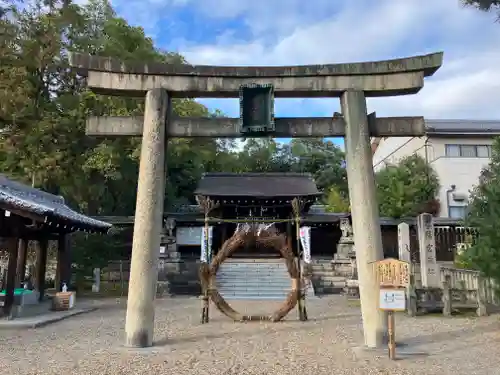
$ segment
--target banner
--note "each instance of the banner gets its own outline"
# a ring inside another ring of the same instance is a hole
[[[207,240],[205,227],[200,228],[202,232],[201,239],[201,253],[200,260],[205,263],[209,262],[211,258],[212,245],[212,241],[213,227],[209,225],[208,230],[208,242]]]
[[[303,252],[303,261],[306,263],[310,263],[311,261],[310,243],[311,237],[311,227],[305,226],[300,228],[300,241],[302,246]]]

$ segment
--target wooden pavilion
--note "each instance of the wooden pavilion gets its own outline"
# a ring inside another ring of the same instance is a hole
[[[71,271],[71,255],[69,243],[69,234],[76,231],[106,234],[113,225],[76,212],[66,205],[63,197],[54,195],[11,180],[0,174],[0,238],[4,240],[1,247],[8,252],[8,265],[4,285],[1,289],[5,289],[5,295],[3,299],[3,310],[1,315],[9,316],[14,302],[14,288],[19,288],[26,279],[26,264],[28,245],[29,241],[34,241],[36,245],[36,258],[33,279],[34,289],[39,292],[39,300],[44,298],[47,257],[48,241],[57,241],[57,251],[56,284],[60,289],[63,283],[70,287]]]
[[[295,223],[292,202],[295,198],[301,201],[300,216],[307,212],[321,194],[318,190],[311,173],[274,173],[205,173],[201,179],[195,192],[197,199],[209,199],[218,206],[210,213],[211,221],[215,221],[213,241],[214,254],[235,231],[238,223],[251,221],[273,223],[280,233],[285,233],[291,247],[296,252]],[[279,256],[277,252],[263,249],[256,254],[256,249],[245,248],[245,250],[235,253],[232,257],[272,257]]]

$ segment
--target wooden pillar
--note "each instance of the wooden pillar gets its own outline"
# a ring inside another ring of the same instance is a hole
[[[6,291],[3,309],[4,316],[10,316],[10,315],[14,301],[14,292],[16,280],[17,263],[18,253],[18,237],[13,237],[8,239],[7,243],[7,247],[9,255],[5,291]]]
[[[44,296],[45,288],[46,265],[47,261],[48,240],[44,238],[37,240],[36,255],[35,283],[34,288],[40,293],[39,300],[42,301]]]
[[[228,223],[222,223],[221,226],[222,224],[221,246],[224,244],[227,239],[227,229]]]
[[[68,291],[72,286],[71,287],[72,266],[72,262],[71,239],[71,234],[66,234],[65,237],[65,260],[61,275],[62,279],[62,282],[65,282],[68,288]]]
[[[64,283],[70,289],[71,270],[71,266],[69,242],[69,234],[60,234],[58,239],[57,254],[56,276],[55,279],[55,287],[57,291],[61,291]]]
[[[16,287],[20,287],[25,280],[26,274],[26,262],[27,258],[28,240],[24,238],[20,238],[18,241],[18,255],[17,259],[16,282]]]
[[[286,224],[286,232],[287,246],[292,250],[293,250],[292,231],[292,224],[289,220]]]

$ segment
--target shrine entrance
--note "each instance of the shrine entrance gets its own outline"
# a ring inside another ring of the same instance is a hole
[[[77,54],[70,54],[70,65],[80,73],[88,76],[87,86],[97,93],[146,97],[144,117],[107,117],[89,118],[87,125],[87,134],[97,136],[142,136],[141,150],[126,324],[126,344],[142,348],[153,344],[155,286],[157,277],[156,265],[162,228],[163,204],[165,193],[165,150],[167,137],[345,137],[346,161],[358,269],[365,344],[368,348],[382,346],[386,322],[385,314],[378,309],[378,286],[370,263],[383,258],[383,252],[370,143],[370,137],[425,136],[425,124],[422,117],[377,118],[375,113],[367,114],[366,98],[414,94],[424,86],[424,78],[432,75],[441,67],[443,53],[377,62],[283,67],[231,67],[155,64],[131,64],[102,57]],[[170,103],[171,97],[235,97],[240,99],[240,118],[171,118]],[[274,97],[340,97],[341,113],[327,118],[274,118]]]
[[[247,225],[239,229],[227,240],[226,240],[218,253],[211,261],[202,263],[200,273],[202,284],[204,304],[202,314],[202,323],[208,323],[209,319],[209,308],[208,299],[210,298],[218,309],[224,314],[236,321],[240,321],[267,320],[275,322],[282,319],[299,303],[299,316],[300,320],[307,320],[307,313],[300,289],[301,285],[300,280],[301,276],[300,267],[285,235],[279,233],[273,228],[267,225]],[[237,251],[248,246],[259,248],[264,247],[268,249],[272,249],[277,252],[284,258],[287,270],[290,277],[291,290],[280,308],[268,315],[245,315],[235,311],[218,291],[216,280],[217,273],[221,264]]]

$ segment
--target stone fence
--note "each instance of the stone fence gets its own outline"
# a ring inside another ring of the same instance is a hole
[[[478,271],[463,269],[459,269],[448,266],[440,266],[439,274],[441,282],[439,287],[423,287],[421,280],[420,265],[413,263],[412,268],[411,282],[408,292],[408,311],[409,315],[414,316],[418,313],[422,313],[442,311],[443,315],[450,315],[454,312],[462,310],[475,310],[478,316],[483,316],[497,310],[500,305],[500,300],[498,296],[498,287],[493,280],[482,277]]]
[[[411,263],[411,280],[408,292],[408,311],[410,315],[415,315],[419,312],[441,311],[446,315],[450,315],[454,310],[467,309],[476,309],[477,315],[486,315],[494,308],[500,305],[495,283],[491,280],[483,278],[478,271],[454,268],[454,262],[438,263],[436,257],[436,235],[444,231],[434,228],[433,217],[429,214],[423,214],[418,217],[417,223],[419,255],[419,263],[415,262],[411,255],[410,250],[409,228],[408,224],[402,223],[398,225],[398,237],[399,259]],[[454,244],[458,248],[449,250],[455,251],[460,250],[458,244]]]

